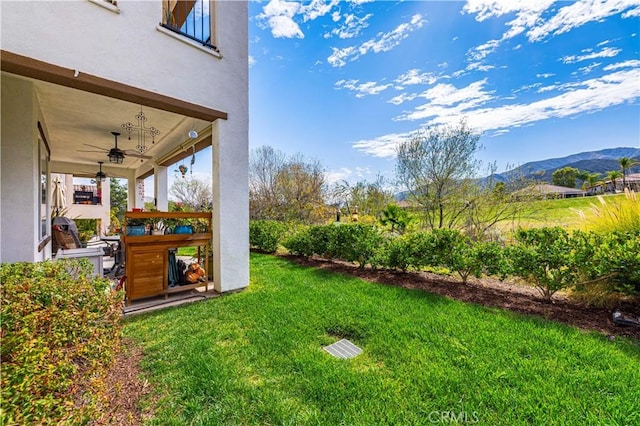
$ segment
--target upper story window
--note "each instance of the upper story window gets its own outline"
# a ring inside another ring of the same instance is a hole
[[[214,44],[212,38],[212,25],[211,12],[213,8],[210,0],[163,0],[163,13],[161,25],[165,28],[169,29],[216,51],[218,50]]]

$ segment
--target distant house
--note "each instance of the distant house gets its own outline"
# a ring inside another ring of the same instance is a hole
[[[536,198],[546,199],[565,198],[583,197],[587,195],[586,191],[579,189],[572,188],[548,184],[540,183],[517,191],[517,194],[532,196]]]
[[[591,194],[609,192],[624,192],[624,181],[622,177],[613,181],[609,180],[606,181],[588,188],[587,191]],[[640,173],[633,173],[626,176],[626,181],[627,187],[631,190],[635,192],[640,192]]]

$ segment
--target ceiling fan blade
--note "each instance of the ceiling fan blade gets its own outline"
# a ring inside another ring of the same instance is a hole
[[[143,159],[150,159],[154,157],[146,155],[141,154],[137,151],[133,150],[123,150],[124,154],[128,156],[137,157]]]
[[[106,153],[107,151],[88,150],[77,150],[77,152],[84,152],[101,153]]]
[[[85,143],[83,143],[83,145],[94,148],[99,149],[104,151],[108,151],[108,148],[106,148]]]

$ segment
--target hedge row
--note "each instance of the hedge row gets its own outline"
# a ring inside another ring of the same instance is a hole
[[[464,284],[470,276],[494,275],[503,278],[510,276],[522,278],[535,285],[546,299],[550,299],[555,292],[579,283],[598,281],[608,281],[619,291],[629,294],[640,294],[640,231],[614,232],[605,236],[577,231],[570,233],[559,227],[519,230],[515,235],[515,244],[506,247],[492,242],[475,242],[456,230],[440,229],[431,232],[417,232],[400,236],[386,235],[374,225],[362,224],[342,224],[320,225],[299,228],[294,232],[285,233],[287,226],[268,221],[252,222],[252,229],[262,229],[258,234],[269,234],[268,247],[260,247],[257,240],[252,240],[252,246],[274,253],[280,243],[293,255],[309,257],[314,255],[330,259],[337,259],[357,263],[362,269],[367,265],[404,271],[445,268],[459,275]],[[280,226],[281,233],[269,231]]]
[[[2,343],[1,350],[2,372],[1,386],[2,406],[0,424],[85,424],[91,419],[99,418],[101,404],[105,397],[104,374],[111,363],[119,346],[122,295],[111,291],[107,280],[89,276],[92,266],[86,259],[51,262],[0,264],[0,280],[2,292],[1,323]]]

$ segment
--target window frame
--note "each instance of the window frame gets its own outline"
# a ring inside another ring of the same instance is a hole
[[[217,28],[216,21],[216,0],[193,0],[194,4],[185,17],[182,26],[187,20],[196,6],[196,2],[208,2],[209,8],[209,41],[202,40],[194,35],[182,31],[176,24],[172,25],[168,23],[170,15],[173,21],[173,13],[168,11],[172,0],[162,0],[162,14],[160,23],[158,25],[159,30],[170,35],[176,35],[184,41],[189,41],[189,44],[203,48],[219,54],[219,49],[217,46],[217,40],[215,28]],[[176,6],[181,3],[185,0],[176,0]]]

